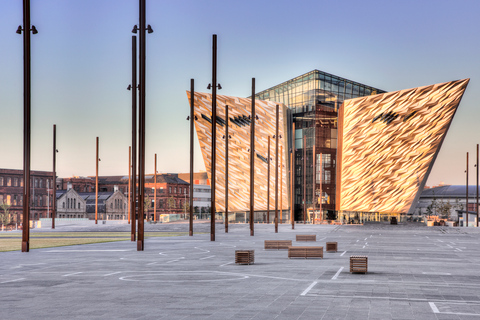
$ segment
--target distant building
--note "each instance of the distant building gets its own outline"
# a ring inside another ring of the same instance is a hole
[[[194,185],[193,194],[193,202],[194,214],[197,216],[202,217],[202,214],[208,213],[209,214],[210,213],[211,199],[211,187],[208,185]]]
[[[203,171],[199,172],[195,172],[194,175],[194,185],[206,185],[210,186],[210,180],[206,171]],[[181,179],[189,183],[190,183],[190,173],[179,173],[178,176]]]
[[[30,202],[30,219],[33,220],[50,217],[53,202],[52,197],[53,186],[52,179],[53,173],[46,171],[30,171],[31,181],[30,183],[31,187],[30,193],[31,197]],[[23,188],[24,184],[23,175],[23,170],[7,169],[0,169],[0,203],[5,203],[11,206],[10,211],[13,215],[15,221],[20,222],[22,221],[23,205]]]
[[[449,211],[449,215],[452,220],[458,220],[458,211],[465,212],[466,206],[466,185],[445,185],[443,186],[435,187],[424,189],[414,210],[414,214],[423,215],[440,215],[445,204],[449,204],[450,209]],[[468,205],[468,212],[476,212],[476,186],[469,186],[468,191],[469,200]],[[472,222],[474,221],[470,220],[468,221]]]
[[[57,205],[56,218],[87,218],[86,209],[86,200],[78,194],[75,190],[70,188],[69,190],[60,190],[56,191]]]
[[[73,189],[67,190],[60,190],[56,192],[57,198],[57,218],[87,218],[91,220],[95,220],[95,192],[85,193],[78,193]],[[128,209],[128,198],[119,191],[114,192],[98,192],[98,220],[123,220],[127,219]]]
[[[70,188],[74,189],[77,192],[94,192],[95,190],[95,178],[87,177],[83,177],[73,176],[75,177],[63,178],[57,178],[57,190],[67,190]]]
[[[185,203],[189,204],[189,183],[179,178],[177,174],[157,174],[157,205],[156,209],[157,219],[160,214],[181,214],[186,212]],[[107,204],[99,204],[99,213],[106,213],[109,219],[118,219],[123,216],[128,214],[128,204],[129,180],[128,176],[99,176],[98,180],[99,198],[105,200]],[[95,186],[95,176],[92,177],[76,177],[57,179],[57,185],[66,190],[70,188],[74,190],[87,201],[87,217],[92,220],[91,209],[94,215]],[[155,188],[154,175],[150,174],[145,176],[145,195],[150,201],[150,207],[144,215],[150,219],[153,219],[155,201],[154,186]],[[123,201],[122,210],[119,204],[102,198],[117,192],[121,193],[126,200],[120,199],[116,200]],[[137,200],[137,209],[139,204]],[[145,205],[144,201],[141,202]],[[83,190],[89,190],[88,192]]]
[[[180,214],[189,213],[185,205],[185,204],[189,204],[190,195],[189,188],[189,183],[179,178],[177,174],[157,174],[157,180],[156,184],[157,194],[156,192],[157,202],[156,206],[157,222],[159,214]],[[151,201],[151,207],[148,213],[150,219],[153,218],[155,204],[154,199],[155,182],[154,175],[149,175],[145,177],[145,193]]]

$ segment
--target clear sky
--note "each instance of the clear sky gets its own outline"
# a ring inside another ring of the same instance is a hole
[[[186,118],[189,113],[189,106],[185,91],[189,89],[191,77],[195,79],[197,91],[210,92],[205,89],[211,79],[211,34],[218,34],[218,80],[222,87],[221,94],[245,97],[250,95],[252,77],[256,78],[257,92],[312,70],[317,69],[388,91],[392,91],[466,78],[471,80],[428,181],[428,185],[465,183],[465,153],[470,152],[470,182],[474,184],[474,168],[476,144],[480,142],[478,123],[480,116],[480,40],[480,1],[409,1],[322,1],[316,0],[278,1],[147,0],[147,22],[156,32],[147,36],[147,111],[146,172],[153,172],[154,153],[158,153],[158,171],[163,172],[189,172],[189,127]],[[31,22],[40,32],[32,37],[32,170],[52,170],[52,126],[57,124],[57,169],[59,177],[95,175],[95,137],[100,136],[100,175],[122,175],[128,172],[128,147],[131,143],[131,94],[126,89],[131,79],[131,29],[138,21],[138,0],[31,0]],[[22,168],[23,146],[23,37],[14,32],[22,22],[22,0],[0,0],[0,168]],[[197,143],[195,170],[205,169]]]

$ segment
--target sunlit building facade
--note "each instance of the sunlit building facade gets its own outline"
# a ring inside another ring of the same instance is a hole
[[[408,212],[418,200],[469,79],[388,93],[386,91],[316,70],[307,73],[255,94],[255,103],[257,111],[255,149],[255,211],[261,214],[254,219],[261,220],[262,210],[272,209],[273,195],[269,197],[271,206],[267,207],[267,139],[275,134],[275,106],[280,105],[280,146],[279,153],[281,209],[289,211],[293,204],[294,217],[296,221],[319,222],[326,220],[336,220],[345,223],[359,223],[369,220],[380,220]],[[248,211],[250,190],[249,163],[251,98],[218,96],[217,100],[217,211],[224,211],[225,177],[225,107],[229,106],[229,121],[232,139],[230,149],[233,155],[229,161],[230,173],[229,211]],[[211,94],[195,93],[195,125],[207,172],[211,172]],[[271,161],[276,156],[272,145]],[[270,187],[274,180],[271,172]]]
[[[296,220],[307,220],[312,221],[313,204],[315,203],[315,219],[322,220],[327,218],[335,218],[336,186],[336,165],[338,130],[338,109],[345,100],[384,93],[386,91],[317,70],[307,73],[255,94],[257,99],[279,102],[284,104],[288,107],[295,130],[294,181],[294,208]],[[311,156],[315,150],[315,157]],[[313,168],[316,172],[314,177]]]

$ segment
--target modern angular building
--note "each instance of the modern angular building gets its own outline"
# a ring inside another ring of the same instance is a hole
[[[281,208],[288,211],[293,203],[295,221],[319,222],[326,219],[356,222],[381,219],[407,212],[418,199],[469,79],[391,93],[316,70],[307,73],[256,94],[255,106],[259,117],[256,121],[255,172],[255,220],[262,221],[267,208],[268,138],[275,135],[275,108],[279,104],[279,152]],[[232,137],[230,148],[229,211],[247,211],[249,207],[249,160],[251,99],[222,96],[218,95],[217,103],[217,210],[224,211],[225,177],[225,144],[222,138],[225,125],[225,107],[229,107],[229,133]],[[195,124],[207,171],[210,174],[211,134],[211,94],[195,93]],[[275,206],[272,197],[273,166],[270,171],[270,211]],[[274,160],[275,151],[273,143],[269,159]],[[289,215],[285,214],[282,220],[289,220]]]

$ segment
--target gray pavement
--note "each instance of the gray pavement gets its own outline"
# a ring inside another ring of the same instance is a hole
[[[0,319],[379,319],[480,319],[480,278],[478,270],[480,265],[480,230],[476,228],[461,228],[427,227],[411,224],[394,226],[379,224],[361,226],[297,225],[293,231],[290,225],[280,225],[279,233],[275,234],[273,225],[255,224],[255,236],[250,237],[248,225],[230,225],[230,232],[225,235],[222,223],[217,225],[216,241],[211,243],[209,234],[196,234],[192,237],[146,238],[144,252],[137,252],[135,244],[129,241],[31,250],[29,253],[13,252],[0,253]],[[324,259],[288,259],[286,250],[263,250],[265,239],[282,239],[293,240],[293,245],[324,246],[326,241],[338,241],[338,253],[324,253]],[[369,272],[365,274],[350,274],[349,269],[349,256],[358,254],[367,255]],[[234,265],[234,253],[236,249],[255,249],[255,265]],[[146,225],[152,231],[189,231],[186,223]],[[317,234],[317,243],[294,242],[296,234]],[[98,227],[103,230],[127,231],[129,226],[105,226]],[[196,231],[209,232],[208,223],[195,223]],[[56,231],[73,230],[76,226],[61,226]]]

